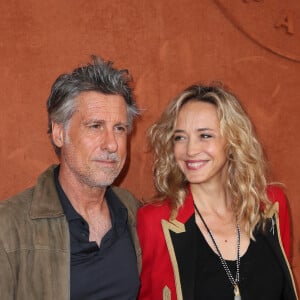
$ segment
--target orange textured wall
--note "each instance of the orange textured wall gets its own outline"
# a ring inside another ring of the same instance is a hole
[[[0,30],[1,34],[0,47],[1,66],[0,93],[1,108],[0,115],[1,156],[0,195],[1,200],[34,184],[37,175],[56,159],[46,134],[47,122],[45,103],[51,85],[57,76],[89,60],[89,55],[93,53],[116,62],[116,66],[129,68],[135,80],[135,91],[139,107],[145,110],[143,116],[139,121],[136,132],[132,138],[130,161],[126,177],[120,184],[132,191],[140,198],[148,198],[153,192],[150,155],[145,152],[145,130],[158,116],[168,101],[189,84],[197,82],[222,81],[238,95],[254,122],[270,162],[272,180],[281,181],[286,185],[293,222],[293,256],[292,265],[299,285],[300,282],[300,186],[299,182],[300,156],[300,99],[300,2],[296,0],[285,1],[243,0],[88,0],[43,1],[37,0],[0,1]]]

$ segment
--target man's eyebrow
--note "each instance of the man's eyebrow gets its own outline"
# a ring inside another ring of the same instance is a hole
[[[127,129],[129,127],[129,123],[127,122],[119,122],[114,125],[115,126],[125,126]]]
[[[96,123],[100,124],[105,123],[105,120],[101,119],[90,119],[83,122],[85,124]]]

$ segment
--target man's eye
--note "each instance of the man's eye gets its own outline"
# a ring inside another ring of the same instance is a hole
[[[101,127],[101,125],[99,124],[92,124],[88,126],[90,127],[88,128],[97,129]]]
[[[116,126],[115,129],[116,132],[123,133],[123,132],[126,133],[128,129],[126,128],[128,127],[121,125],[123,126]]]

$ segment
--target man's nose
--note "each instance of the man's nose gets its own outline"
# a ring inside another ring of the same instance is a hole
[[[116,137],[114,131],[110,130],[106,130],[104,134],[103,133],[102,145],[102,149],[112,153],[117,151],[118,147],[118,145]]]

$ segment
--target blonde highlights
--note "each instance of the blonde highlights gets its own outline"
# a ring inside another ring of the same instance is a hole
[[[266,177],[266,164],[262,148],[255,134],[252,123],[236,97],[217,84],[207,85],[194,85],[189,87],[176,97],[167,107],[158,121],[152,125],[149,131],[149,143],[154,156],[153,172],[154,180],[158,193],[158,201],[169,197],[173,212],[172,216],[176,216],[176,212],[183,203],[187,193],[187,182],[184,175],[178,167],[174,157],[173,144],[173,129],[178,113],[184,104],[190,101],[199,101],[211,103],[216,106],[219,120],[221,133],[227,141],[228,172],[227,177],[227,189],[233,200],[233,207],[238,219],[245,227],[246,232],[251,236],[256,225],[264,225],[265,221],[264,216],[261,212],[261,204],[267,209],[271,206],[266,193],[267,182]]]

